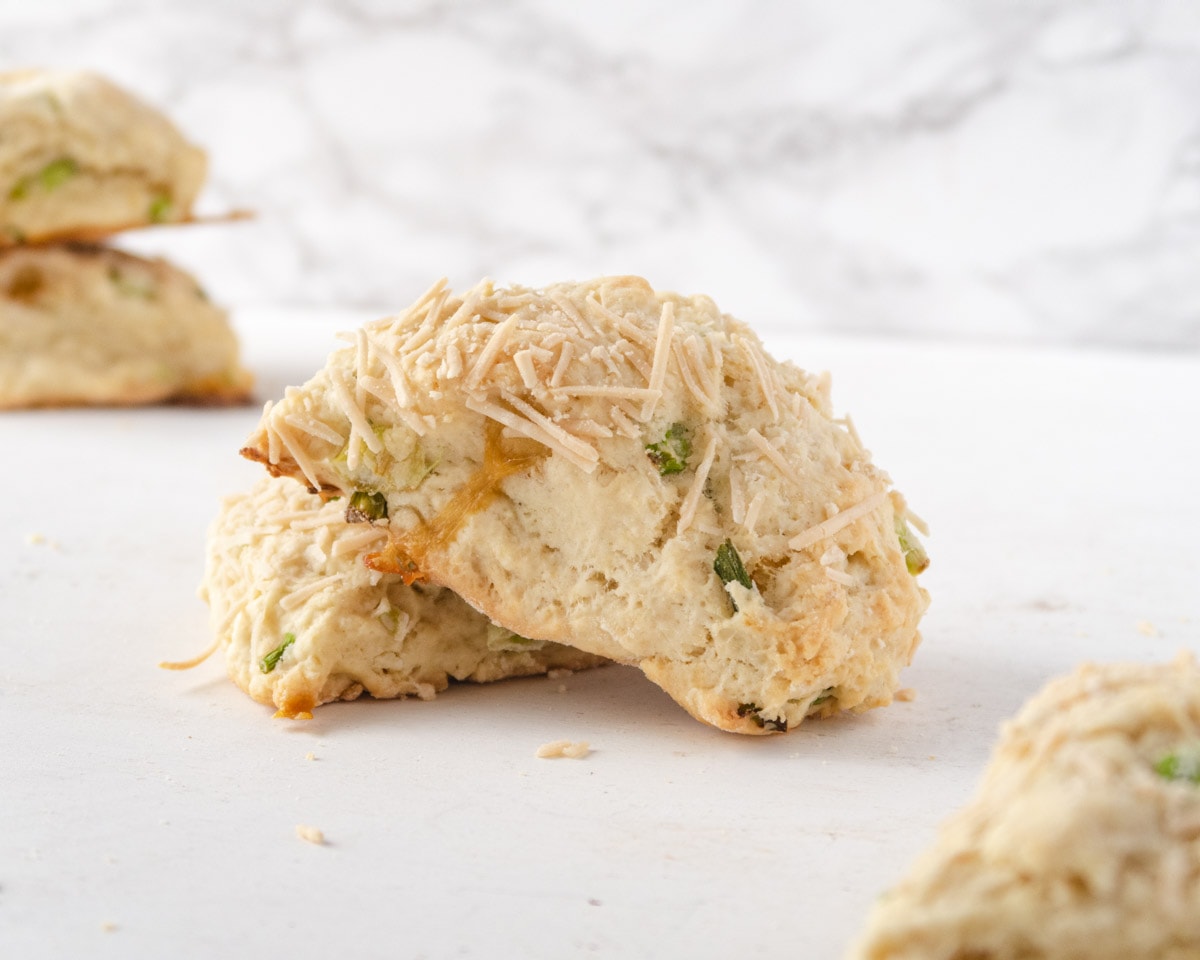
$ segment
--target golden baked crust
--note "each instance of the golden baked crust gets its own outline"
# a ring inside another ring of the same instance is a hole
[[[109,248],[73,245],[0,249],[0,408],[88,405],[126,405],[169,402],[227,405],[248,401],[252,378],[238,363],[238,345],[223,310],[212,303],[192,277],[160,259],[146,259]]]
[[[1187,960],[1200,956],[1200,672],[1194,659],[1185,655],[1168,665],[1085,665],[1041,690],[1005,728],[974,800],[944,825],[936,842],[901,883],[878,902],[862,940],[850,951],[849,960]]]
[[[897,530],[907,511],[846,424],[833,420],[825,380],[769,358],[750,329],[703,298],[656,292],[640,277],[610,277],[535,290],[481,285],[459,296],[438,283],[406,312],[360,329],[316,377],[269,408],[244,452],[274,473],[302,477],[313,490],[383,492],[389,505],[391,544],[368,562],[449,587],[494,621],[525,636],[559,642],[639,667],[697,718],[725,730],[754,734],[783,730],[812,715],[888,704],[918,643],[917,622],[928,600],[910,570]]]
[[[161,113],[97,74],[79,71],[24,70],[0,74],[0,223],[0,246],[51,240],[96,239],[129,227],[187,220],[207,172],[205,153],[187,141]]]
[[[387,530],[368,522],[346,523],[346,499],[325,503],[291,479],[263,478],[250,492],[227,498],[209,531],[205,577],[200,593],[210,606],[211,621],[231,678],[255,700],[276,706],[283,716],[299,716],[328,701],[354,699],[364,692],[378,698],[414,696],[429,700],[453,679],[485,682],[561,669],[576,670],[601,664],[602,659],[568,647],[529,640],[497,627],[448,590],[430,584],[406,586],[401,577],[369,570],[360,561],[361,552],[386,542]]]

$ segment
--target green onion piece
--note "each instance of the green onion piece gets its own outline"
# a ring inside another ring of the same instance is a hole
[[[351,496],[345,515],[346,523],[357,523],[388,518],[388,508],[386,498],[382,492],[355,491]]]
[[[745,568],[739,555],[730,540],[726,539],[718,548],[714,562],[714,569],[724,585],[736,581],[748,589],[753,589],[753,582]]]
[[[779,718],[765,717],[761,715],[761,707],[754,703],[743,703],[738,706],[736,715],[740,718],[748,717],[760,728],[776,732],[786,732],[788,728],[788,720]]]
[[[647,455],[659,470],[660,474],[664,476],[681,472],[686,468],[688,459],[691,453],[691,444],[689,432],[682,423],[674,423],[667,430],[662,441],[646,445]]]
[[[24,177],[17,181],[10,190],[8,196],[10,200],[20,200],[28,196],[32,188],[39,187],[46,192],[50,192],[58,188],[78,173],[78,164],[68,156],[53,161],[41,169],[38,173]]]
[[[78,173],[78,165],[74,160],[68,157],[64,157],[50,163],[39,172],[37,179],[41,187],[48,192],[55,190]]]
[[[817,706],[834,699],[834,687],[829,687],[822,691],[822,693],[811,701],[810,707]]]
[[[1155,764],[1155,771],[1165,779],[1172,781],[1187,781],[1194,784],[1200,785],[1200,744],[1198,748],[1182,756],[1178,753],[1167,754]]]
[[[922,545],[908,526],[903,516],[895,515],[895,528],[904,557],[907,569],[911,575],[916,576],[925,570],[930,564],[929,558]]]
[[[148,211],[148,215],[151,222],[156,223],[163,223],[170,219],[173,213],[173,205],[170,195],[163,193],[155,195],[151,200]]]
[[[262,674],[268,674],[273,671],[287,648],[296,641],[296,636],[289,632],[284,634],[284,640],[280,645],[262,657],[259,664]]]

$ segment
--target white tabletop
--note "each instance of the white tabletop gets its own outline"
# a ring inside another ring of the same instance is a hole
[[[217,658],[183,675],[158,670],[158,660],[185,658],[208,645],[206,610],[196,598],[205,528],[221,495],[250,485],[259,470],[235,453],[258,410],[154,409],[11,413],[0,416],[0,610],[0,955],[30,957],[380,956],[418,958],[838,957],[873,901],[972,790],[1000,722],[1047,679],[1086,659],[1166,660],[1182,647],[1200,651],[1200,357],[1090,354],[860,340],[778,339],[768,345],[807,368],[833,370],[835,406],[850,411],[864,440],[933,529],[925,641],[905,679],[918,698],[861,717],[810,723],[784,736],[746,739],[700,726],[632,668],[611,667],[569,677],[455,687],[432,702],[359,702],[322,707],[310,723],[278,721],[227,681]],[[260,311],[236,317],[264,399],[309,376],[354,316]],[[594,750],[585,760],[534,758],[543,742],[585,738]],[[322,830],[324,847],[297,838],[298,824]]]

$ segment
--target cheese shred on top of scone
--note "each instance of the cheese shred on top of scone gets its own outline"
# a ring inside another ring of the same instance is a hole
[[[913,578],[926,561],[907,523],[907,508],[849,428],[832,417],[828,379],[771,359],[750,329],[703,297],[656,292],[640,277],[612,277],[535,289],[481,283],[460,295],[438,281],[406,311],[356,330],[316,377],[268,407],[243,453],[326,494],[381,494],[387,505],[388,546],[363,555],[376,568],[449,587],[496,622],[525,636],[556,641],[639,666],[696,717],[725,729],[754,734],[784,730],[808,716],[887,704],[918,642],[917,622],[928,600]],[[735,554],[745,574],[725,576]]]

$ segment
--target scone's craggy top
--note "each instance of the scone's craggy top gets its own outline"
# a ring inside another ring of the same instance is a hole
[[[0,246],[64,239],[95,239],[127,228],[188,219],[208,169],[204,152],[186,140],[165,115],[99,75],[81,71],[26,70],[0,73],[0,212]]]
[[[238,362],[238,344],[224,310],[212,302],[192,276],[162,260],[138,257],[107,247],[75,243],[0,249],[0,408],[94,404],[126,405],[168,401],[215,405],[242,403],[249,399],[252,377]]]
[[[535,290],[482,283],[460,296],[437,283],[406,312],[358,329],[312,381],[269,406],[243,453],[278,473],[299,477],[315,491],[384,493],[392,541],[366,562],[450,587],[495,621],[523,635],[556,641],[637,666],[698,718],[727,730],[760,734],[789,728],[807,716],[887,704],[919,641],[917,622],[928,600],[910,572],[898,529],[914,544],[903,501],[861,447],[851,422],[832,419],[827,380],[770,359],[749,327],[719,311],[709,298],[657,293],[640,277],[614,277]],[[734,552],[749,578],[722,576]]]
[[[1183,960],[1200,956],[1200,776],[1191,778],[1192,764],[1200,775],[1200,668],[1186,653],[1168,665],[1086,665],[1046,686],[1007,724],[975,798],[944,825],[934,847],[919,859],[908,876],[877,903],[865,933],[848,955],[849,960],[1097,960]]]
[[[400,577],[371,570],[360,563],[359,554],[387,542],[387,528],[367,522],[348,523],[345,499],[324,503],[292,480],[264,477],[250,492],[227,498],[209,531],[202,598],[208,602],[216,643],[224,652],[228,675],[255,700],[275,706],[282,717],[301,717],[323,703],[368,694],[378,698],[413,696],[429,700],[453,679],[483,682],[542,673],[555,669],[577,670],[597,665],[603,660],[572,648],[526,639],[494,625],[450,591],[430,584],[406,586]]]

